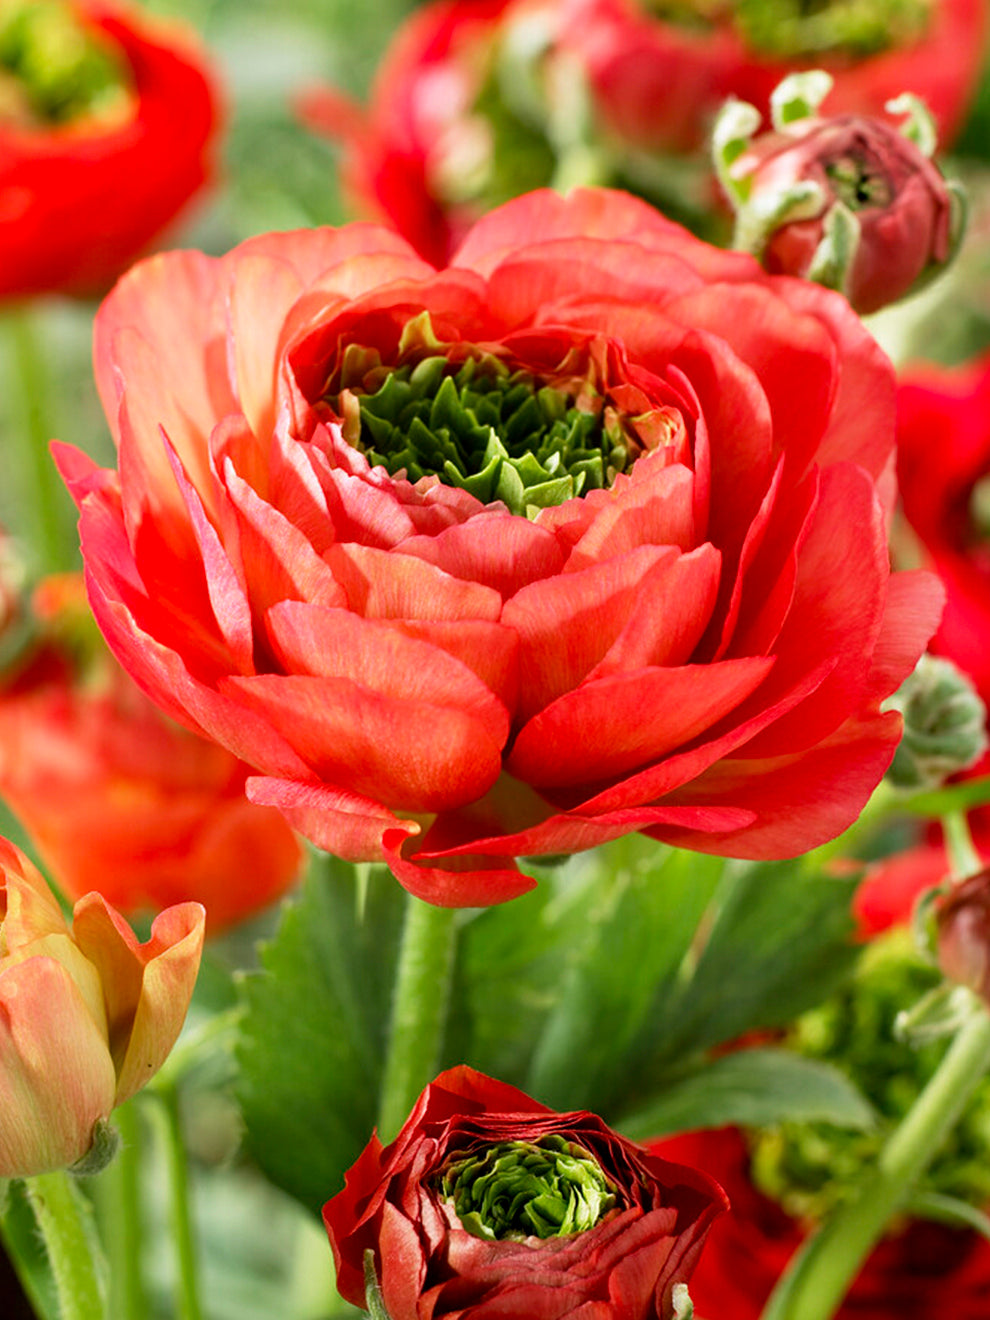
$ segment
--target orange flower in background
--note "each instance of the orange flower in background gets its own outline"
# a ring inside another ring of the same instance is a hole
[[[75,905],[71,931],[53,894],[32,864],[7,839],[0,839],[0,1093],[3,1097],[3,1121],[0,1125],[0,1177],[25,1177],[75,1163],[92,1149],[95,1126],[149,1081],[165,1061],[182,1027],[198,972],[204,933],[204,912],[197,903],[171,907],[155,920],[150,939],[142,945],[121,917],[99,894],[89,894]]]
[[[80,576],[47,580],[34,596],[38,627],[27,651],[0,686],[0,795],[21,821],[53,877],[70,898],[95,890],[128,915],[192,899],[206,906],[211,934],[273,903],[295,880],[303,857],[295,836],[277,811],[249,803],[243,795],[247,768],[229,753],[166,719],[140,692],[106,652],[88,614]],[[83,664],[84,649],[97,652]]]
[[[213,149],[220,118],[214,75],[201,48],[186,29],[149,18],[135,8],[92,0],[5,0],[0,5],[0,298],[18,298],[52,291],[83,295],[101,292],[166,227],[213,173]]]

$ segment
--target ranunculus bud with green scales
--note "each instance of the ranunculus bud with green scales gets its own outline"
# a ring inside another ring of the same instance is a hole
[[[971,680],[949,660],[926,654],[898,690],[884,704],[885,709],[900,711],[904,720],[904,734],[887,774],[888,781],[898,788],[913,791],[937,787],[952,775],[972,767],[987,750],[988,741],[986,729],[987,711]]]
[[[889,114],[905,116],[900,125],[876,116],[819,114],[819,107],[832,88],[832,77],[820,69],[785,77],[771,97],[772,131],[757,134],[762,118],[753,105],[733,99],[725,105],[713,130],[713,155],[720,182],[736,213],[733,246],[756,255],[770,273],[797,275],[843,292],[859,313],[870,313],[919,289],[950,262],[959,247],[965,226],[965,199],[960,185],[945,180],[931,159],[936,146],[935,123],[920,99],[908,93],[886,103]]]

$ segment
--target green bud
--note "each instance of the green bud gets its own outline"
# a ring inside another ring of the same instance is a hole
[[[615,1192],[596,1161],[585,1150],[559,1136],[549,1135],[534,1143],[516,1140],[453,1154],[437,1175],[439,1192],[451,1202],[464,1230],[486,1240],[522,1240],[533,1236],[543,1239],[570,1235],[592,1229],[616,1203]]]
[[[904,718],[904,734],[886,777],[896,787],[911,791],[936,787],[951,775],[974,764],[987,749],[986,709],[968,677],[947,659],[925,655],[898,691],[884,703],[883,710],[898,710]]]
[[[89,1177],[99,1173],[114,1160],[120,1145],[120,1136],[107,1119],[99,1119],[94,1126],[92,1136],[92,1144],[89,1150],[68,1169],[73,1175]]]

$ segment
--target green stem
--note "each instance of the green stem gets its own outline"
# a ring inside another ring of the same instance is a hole
[[[32,542],[43,572],[54,572],[68,567],[66,556],[67,539],[62,536],[62,508],[66,496],[49,450],[52,430],[47,404],[50,389],[34,313],[28,306],[9,311],[7,318],[11,348],[11,388],[13,395],[21,400],[20,426],[14,428],[20,454],[24,501],[32,513],[24,538]]]
[[[960,1116],[990,1066],[990,1016],[980,1004],[960,1030],[933,1077],[883,1149],[877,1164],[857,1196],[809,1239],[785,1272],[762,1314],[762,1320],[829,1320],[894,1212],[898,1210]]]
[[[401,1126],[421,1091],[436,1073],[447,1017],[453,964],[456,909],[436,907],[408,895],[394,990],[387,1051],[383,1073],[378,1123],[380,1139],[390,1142]]]
[[[23,1184],[44,1242],[52,1270],[59,1307],[60,1320],[105,1320],[107,1313],[100,1278],[99,1248],[88,1219],[88,1210],[82,1194],[68,1173],[58,1171],[27,1178]]]
[[[179,1320],[202,1320],[203,1314],[200,1299],[199,1269],[195,1230],[192,1213],[187,1154],[183,1137],[178,1089],[170,1085],[156,1085],[151,1093],[160,1101],[171,1197],[172,1228],[178,1269],[177,1310]]]
[[[949,859],[953,879],[959,880],[976,874],[983,869],[983,862],[974,845],[966,814],[962,811],[956,811],[945,814],[941,820],[946,850]]]
[[[141,1161],[141,1125],[135,1104],[128,1103],[115,1110],[114,1119],[121,1141],[117,1156],[94,1182],[97,1211],[104,1245],[109,1260],[111,1310],[115,1320],[147,1320],[149,1308],[143,1285],[141,1264],[142,1216],[140,1189]]]

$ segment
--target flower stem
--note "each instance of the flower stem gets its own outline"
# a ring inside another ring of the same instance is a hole
[[[946,814],[941,820],[946,850],[949,860],[953,879],[960,880],[976,874],[983,869],[983,862],[974,845],[966,814],[962,810]]]
[[[187,1154],[183,1137],[178,1089],[174,1086],[157,1084],[150,1093],[156,1096],[160,1103],[171,1199],[172,1227],[178,1268],[177,1313],[179,1320],[202,1320],[203,1314],[200,1302],[199,1268],[191,1201]]]
[[[20,417],[15,420],[15,450],[20,456],[23,497],[31,516],[26,528],[42,570],[49,573],[67,568],[66,551],[68,539],[62,537],[62,504],[65,494],[49,450],[52,430],[46,405],[50,390],[47,380],[34,312],[26,306],[13,308],[6,316],[11,353],[9,378],[11,394],[21,402]]]
[[[105,1320],[107,1313],[101,1282],[101,1263],[98,1244],[88,1217],[88,1208],[80,1191],[69,1174],[59,1171],[27,1178],[23,1184],[44,1242],[53,1275],[61,1320]]]
[[[456,909],[436,907],[408,895],[394,990],[387,1048],[380,1097],[378,1129],[382,1141],[392,1141],[422,1089],[433,1077],[437,1068],[447,1019],[454,953]]]
[[[891,1216],[896,1212],[949,1133],[990,1066],[990,1016],[980,1004],[959,1031],[933,1077],[887,1143],[856,1198],[837,1213],[803,1247],[784,1274],[763,1312],[762,1320],[829,1320]]]
[[[121,1141],[116,1157],[95,1182],[96,1209],[110,1268],[110,1299],[114,1320],[146,1320],[149,1308],[143,1285],[141,1264],[142,1216],[140,1189],[141,1159],[141,1124],[135,1105],[129,1102],[115,1110],[114,1119]]]

